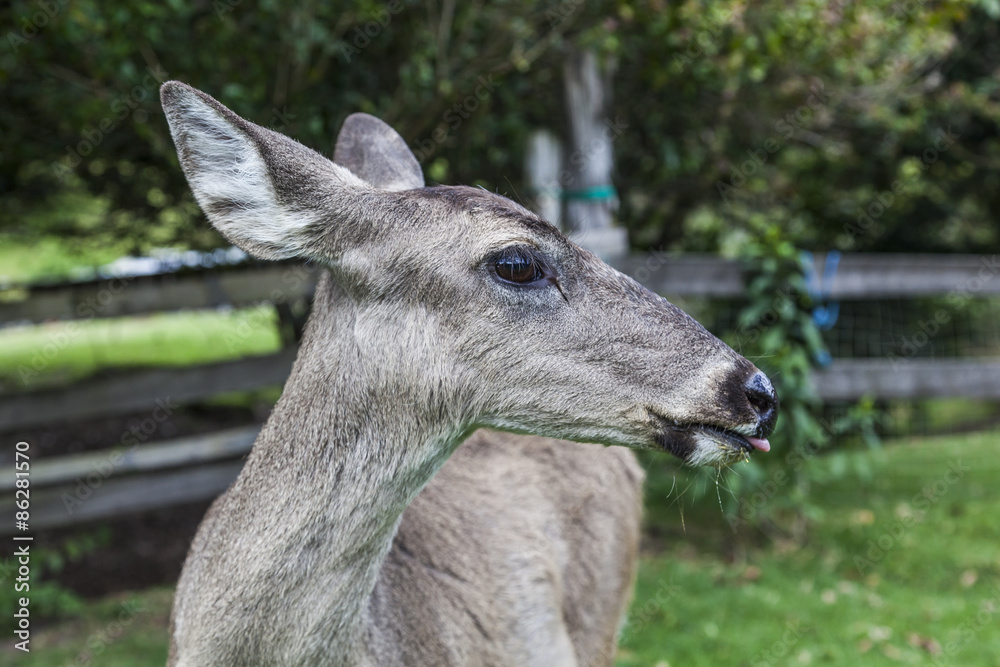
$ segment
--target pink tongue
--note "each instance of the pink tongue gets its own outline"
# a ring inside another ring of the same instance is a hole
[[[755,448],[763,452],[768,452],[770,449],[770,444],[767,439],[763,439],[751,437],[746,438],[750,444]]]

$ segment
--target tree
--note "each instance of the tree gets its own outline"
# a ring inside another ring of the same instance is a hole
[[[138,252],[155,245],[212,246],[222,241],[202,223],[176,163],[155,91],[161,78],[179,78],[213,94],[240,114],[328,153],[344,116],[357,110],[377,114],[396,126],[421,159],[430,182],[478,184],[526,200],[521,164],[529,132],[540,127],[564,134],[561,69],[568,47],[588,48],[618,60],[613,117],[622,130],[613,136],[621,216],[635,246],[733,252],[755,233],[749,221],[758,215],[779,223],[789,239],[801,246],[855,250],[982,251],[996,246],[1000,211],[997,70],[1000,58],[995,2],[848,3],[708,0],[585,3],[571,0],[540,7],[525,0],[471,3],[349,0],[334,3],[225,0],[172,0],[166,3],[85,0],[10,2],[0,60],[0,135],[6,139],[0,159],[1,232],[74,237]]]

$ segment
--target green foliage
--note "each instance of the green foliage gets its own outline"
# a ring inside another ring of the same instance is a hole
[[[787,238],[800,247],[860,251],[987,251],[1000,240],[995,222],[1000,211],[996,165],[1000,163],[1000,100],[994,72],[1000,55],[997,18],[966,2],[904,3],[886,0],[841,6],[818,1],[787,3],[766,0],[749,7],[737,0],[687,2],[635,4],[633,38],[623,42],[617,95],[631,125],[616,147],[618,173],[625,175],[624,216],[637,244],[709,251],[738,247],[752,229],[754,214],[782,224]]]
[[[410,1],[344,0],[332,3],[215,0],[208,2],[135,3],[122,0],[82,0],[53,4],[52,16],[38,13],[40,3],[29,1],[7,3],[4,25],[14,26],[0,52],[0,86],[5,103],[0,109],[0,136],[19,138],[4,145],[0,160],[0,202],[5,230],[33,236],[48,234],[85,238],[94,244],[127,241],[132,252],[163,245],[216,246],[222,240],[202,223],[179,168],[158,101],[158,84],[166,78],[181,79],[209,92],[252,121],[290,135],[328,154],[344,117],[357,110],[375,113],[392,123],[419,153],[430,177],[452,182],[505,184],[507,175],[520,172],[521,149],[531,128],[541,124],[558,106],[553,70],[542,66],[525,76],[584,12],[576,4],[564,20],[529,2],[451,3],[450,8]],[[107,214],[92,222],[79,219],[73,202],[86,194],[108,205]]]
[[[612,115],[627,127],[614,144],[622,218],[636,246],[714,251],[736,248],[747,238],[757,213],[779,224],[798,247],[866,250],[983,251],[1000,243],[1000,90],[994,74],[1000,57],[1000,27],[993,0],[904,3],[886,0],[840,6],[814,0],[794,3],[764,0],[749,9],[739,0],[561,2],[543,6],[523,0],[487,3],[344,0],[330,3],[224,0],[151,3],[120,0],[75,0],[71,3],[17,0],[0,9],[8,29],[0,53],[0,136],[13,139],[0,148],[0,231],[83,239],[94,248],[121,247],[127,253],[164,245],[211,247],[222,240],[203,223],[179,171],[155,90],[163,77],[185,80],[215,95],[242,115],[328,153],[344,116],[358,110],[377,114],[396,126],[418,154],[430,181],[477,184],[513,195],[527,194],[520,174],[529,131],[539,127],[566,133],[560,72],[567,46],[584,45],[617,63]]]
[[[77,615],[83,611],[84,603],[76,594],[50,578],[61,573],[68,563],[74,562],[110,541],[110,531],[102,527],[90,533],[69,538],[55,546],[49,547],[30,546],[31,577],[27,584],[31,587],[26,591],[17,591],[13,583],[18,567],[17,559],[9,557],[4,564],[3,571],[9,575],[0,590],[0,606],[5,609],[16,609],[18,598],[27,597],[30,601],[30,611],[33,627],[40,621]],[[9,634],[14,631],[16,618],[8,614],[3,621],[3,630]]]
[[[741,466],[727,478],[733,494],[728,511],[732,525],[738,527],[750,524],[787,534],[801,536],[807,519],[817,517],[821,510],[809,492],[818,470],[812,459],[850,433],[857,432],[870,447],[878,444],[875,429],[877,419],[872,400],[862,400],[840,418],[830,421],[822,418],[822,405],[812,385],[813,371],[828,358],[821,334],[812,316],[814,304],[805,279],[805,268],[800,251],[786,239],[782,229],[773,223],[758,222],[760,233],[745,246],[744,255],[749,277],[748,302],[739,315],[737,330],[725,339],[763,369],[773,381],[781,403],[779,420],[771,439],[773,453],[753,457],[749,466]]]
[[[173,595],[172,589],[149,589],[141,592],[113,595],[103,599],[84,602],[82,611],[71,620],[51,627],[32,626],[31,653],[18,655],[16,664],[22,667],[51,667],[55,665],[99,665],[103,667],[136,667],[161,666],[166,663],[168,652],[168,638],[167,627]]]

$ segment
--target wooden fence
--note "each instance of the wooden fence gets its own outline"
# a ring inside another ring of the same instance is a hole
[[[212,498],[225,489],[237,474],[258,430],[256,425],[191,438],[32,462],[31,476],[32,500],[31,525],[37,529],[60,527],[131,512]],[[270,264],[129,278],[117,278],[65,285],[34,286],[6,291],[0,304],[0,322],[39,322],[128,316],[169,311],[249,306],[262,303],[286,304],[311,297],[317,270],[291,264]],[[273,354],[189,367],[146,369],[89,379],[66,387],[0,395],[0,429],[12,442],[19,430],[104,416],[150,412],[165,398],[177,405],[197,403],[223,392],[244,391],[283,384],[295,357],[293,346]],[[818,396],[826,400],[851,400],[867,394],[888,400],[954,396],[1000,399],[1000,359],[838,359],[813,377]],[[1000,295],[1000,274],[996,257],[908,255],[842,256],[837,273],[825,290],[833,300],[856,300],[958,294],[972,296]],[[667,296],[733,298],[743,296],[746,277],[739,263],[706,256],[672,256],[653,253],[628,257],[611,262],[652,289]],[[13,516],[13,468],[0,469],[0,516]],[[0,522],[0,535],[13,532],[13,523]],[[823,257],[817,257],[817,274],[822,275]]]

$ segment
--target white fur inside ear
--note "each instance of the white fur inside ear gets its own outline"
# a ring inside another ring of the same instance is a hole
[[[191,92],[182,96],[167,115],[172,135],[181,155],[181,165],[198,203],[214,226],[228,239],[250,253],[272,259],[288,258],[303,255],[310,240],[308,229],[320,220],[318,213],[305,210],[291,210],[278,201],[266,164],[251,139],[213,108]]]

